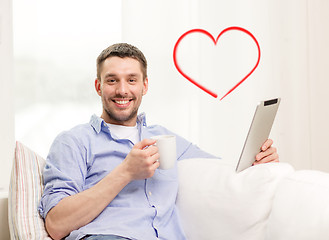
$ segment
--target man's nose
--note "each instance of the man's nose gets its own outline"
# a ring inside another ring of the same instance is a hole
[[[128,94],[128,85],[126,81],[120,81],[118,85],[117,86],[117,90],[116,88],[117,93],[115,94],[118,94],[122,96],[124,96]]]

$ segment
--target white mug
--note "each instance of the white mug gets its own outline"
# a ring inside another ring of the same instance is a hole
[[[173,135],[159,135],[157,136],[150,137],[158,141],[154,144],[158,149],[158,151],[160,155],[159,161],[160,165],[159,168],[164,170],[167,169],[173,168],[175,166],[176,158],[176,137]]]

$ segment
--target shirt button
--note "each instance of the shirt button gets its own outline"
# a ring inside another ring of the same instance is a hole
[[[150,190],[149,193],[150,197],[152,194],[152,192]]]

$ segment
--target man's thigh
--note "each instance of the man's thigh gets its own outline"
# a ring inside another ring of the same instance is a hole
[[[82,239],[87,240],[129,240],[128,238],[120,237],[121,236],[109,235],[92,235],[88,236]]]

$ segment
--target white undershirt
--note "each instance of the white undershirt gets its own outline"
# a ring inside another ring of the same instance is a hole
[[[137,123],[135,126],[129,127],[131,126],[126,126],[111,124],[108,123],[108,124],[111,134],[113,134],[116,138],[121,139],[127,139],[134,143],[135,144],[140,141],[139,138],[139,131],[138,133]]]

